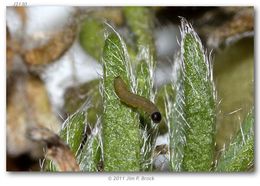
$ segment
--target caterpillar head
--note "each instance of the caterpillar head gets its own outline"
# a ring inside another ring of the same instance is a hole
[[[155,112],[151,114],[151,119],[154,121],[152,122],[159,123],[161,120],[161,116],[160,112]]]

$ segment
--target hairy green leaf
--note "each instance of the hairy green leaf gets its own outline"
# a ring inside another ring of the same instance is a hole
[[[128,87],[130,83],[129,63],[125,45],[119,36],[115,33],[111,33],[106,40],[103,53],[103,77],[104,75],[103,84],[103,102],[104,106],[103,121],[103,130],[102,130],[104,153],[104,171],[140,171],[140,139],[139,124],[137,116],[132,110],[132,109],[121,103],[114,91],[114,78],[119,76],[127,83]]]

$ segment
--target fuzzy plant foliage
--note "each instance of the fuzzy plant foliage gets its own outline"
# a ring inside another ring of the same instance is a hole
[[[60,131],[59,135],[64,142],[68,145],[71,151],[77,160],[80,166],[80,170],[85,171],[96,171],[98,168],[98,164],[101,159],[101,152],[102,148],[101,143],[101,137],[95,131],[101,131],[100,121],[98,119],[92,130],[91,126],[92,127],[89,123],[87,118],[87,114],[91,108],[91,102],[94,100],[88,99],[76,112],[67,118],[64,122]],[[53,162],[48,160],[45,164],[45,170],[53,172],[60,171]],[[86,130],[87,126],[91,128],[91,135],[88,135],[85,145],[82,144]],[[88,148],[86,148],[86,144],[88,144]],[[84,162],[84,167],[83,165]]]
[[[254,120],[252,114],[247,117],[238,134],[234,138],[232,143],[225,149],[218,161],[217,165],[213,166],[215,149],[216,100],[211,63],[198,36],[190,24],[182,17],[181,22],[181,51],[175,58],[175,71],[178,79],[161,88],[158,96],[153,90],[153,78],[155,63],[155,53],[152,35],[153,26],[151,13],[147,8],[133,7],[124,8],[124,12],[128,25],[134,34],[136,47],[135,56],[129,59],[129,51],[121,37],[111,26],[107,25],[107,31],[102,51],[103,74],[101,84],[101,93],[103,110],[102,116],[96,117],[96,124],[89,126],[88,121],[88,115],[92,113],[90,104],[83,105],[84,110],[80,109],[66,120],[60,133],[61,138],[68,144],[76,158],[81,171],[131,172],[138,171],[153,171],[155,141],[158,135],[155,125],[144,111],[132,108],[121,101],[115,91],[114,82],[118,75],[125,82],[128,90],[135,94],[145,97],[153,102],[155,97],[157,103],[164,101],[164,105],[159,106],[163,116],[162,123],[167,124],[169,140],[169,169],[173,172],[203,172],[216,171],[220,172],[235,171],[244,171],[253,167],[254,153],[254,143],[253,124]],[[91,127],[91,131],[86,138],[82,138],[87,126]],[[55,166],[49,162],[49,169],[55,171]]]
[[[159,135],[163,135],[167,133],[169,128],[168,126],[170,119],[169,120],[170,113],[172,111],[171,107],[172,109],[173,103],[176,97],[176,93],[174,87],[172,83],[168,83],[159,88],[155,98],[155,103],[158,108],[160,111],[162,116],[162,120],[159,125],[158,128]]]
[[[214,152],[215,136],[215,95],[211,64],[207,57],[203,48],[200,40],[193,28],[183,19],[182,22],[182,41],[181,45],[182,59],[182,70],[184,102],[183,106],[185,118],[185,124],[187,125],[186,136],[186,143],[184,148],[183,167],[183,171],[207,171],[211,170]]]
[[[170,103],[168,98],[168,107],[167,109],[170,132],[170,166],[172,171],[188,171],[192,172],[211,171],[214,151],[215,121],[215,98],[214,85],[212,77],[212,68],[198,36],[190,24],[183,18],[181,20],[181,56],[180,67],[178,73],[178,77],[177,84],[172,87],[176,89],[177,94],[174,105]]]
[[[91,18],[87,18],[83,21],[79,35],[79,40],[82,47],[85,51],[97,60],[100,61],[102,56],[102,49],[104,45],[104,39],[105,41],[104,34],[104,26],[103,21],[97,18],[95,18],[89,17]]]
[[[181,96],[183,95],[181,91],[181,87],[179,86],[176,87],[175,84],[170,84],[168,88],[164,87],[165,96],[164,94],[165,104],[165,117],[169,132],[169,152],[170,158],[169,156],[170,161],[169,168],[171,171],[178,172],[182,170],[181,168],[182,164],[184,147],[186,141],[185,140],[185,126],[187,125],[183,125],[183,114],[182,106],[181,108],[183,98]]]
[[[76,157],[77,155],[80,147],[84,132],[85,128],[85,111],[81,110],[79,110],[72,115],[67,118],[67,119],[64,123],[59,135],[64,142],[69,145],[70,148],[72,152]],[[59,171],[53,163],[52,161],[48,161],[47,160],[45,169],[49,171]]]
[[[153,13],[150,8],[144,7],[124,7],[124,12],[128,25],[134,36],[135,50],[136,55],[134,58],[133,65],[136,65],[135,77],[136,81],[136,89],[137,94],[146,98],[153,101],[156,96],[152,90],[154,82],[153,81],[155,62],[155,46],[153,36],[153,31],[154,25],[153,20]],[[156,126],[151,123],[149,116],[142,111],[140,111],[140,119],[145,130],[141,130],[142,139],[141,158],[142,164],[141,171],[152,171],[152,158],[154,149],[154,145],[156,138],[157,134],[157,130]]]
[[[155,63],[155,48],[153,36],[153,30],[154,26],[153,21],[153,14],[149,8],[143,7],[126,7],[124,10],[125,16],[127,20],[127,23],[133,33],[136,46],[136,51],[137,55],[135,60],[137,64],[136,76],[137,80],[137,92],[138,94],[147,98],[152,98],[151,92],[151,88],[153,85],[153,75]]]
[[[100,165],[102,161],[102,152],[103,146],[102,148],[101,130],[101,126],[100,117],[96,123],[95,127],[91,130],[91,134],[88,135],[85,143],[82,148],[81,152],[80,153],[77,157],[79,164],[80,170],[84,172],[94,172],[101,171],[102,169],[101,165]]]
[[[233,138],[230,144],[227,148],[224,148],[221,156],[216,167],[216,171],[219,172],[240,172],[247,171],[252,168],[253,168],[254,162],[254,120],[253,111],[250,111],[244,121],[241,125],[240,129],[237,134]]]
[[[60,133],[61,138],[69,145],[72,152],[76,155],[77,155],[82,141],[85,128],[85,111],[79,111],[77,112],[71,116],[68,117],[67,122],[65,122],[62,129]]]
[[[137,114],[130,108],[120,102],[114,90],[114,79],[119,75],[127,84],[129,90],[134,88],[130,86],[132,81],[131,74],[130,65],[127,52],[126,47],[120,36],[115,32],[110,33],[105,42],[103,53],[103,107],[102,134],[104,153],[104,171],[140,171],[140,139],[139,124]]]

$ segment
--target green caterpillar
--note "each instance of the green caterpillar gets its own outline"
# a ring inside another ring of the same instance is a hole
[[[127,86],[120,76],[119,76],[114,79],[114,84],[115,92],[119,98],[121,102],[122,102],[131,107],[141,109],[150,114],[151,118],[152,119],[154,123],[159,123],[161,120],[161,114],[155,104],[153,103],[149,100],[145,98],[130,92],[127,87]]]

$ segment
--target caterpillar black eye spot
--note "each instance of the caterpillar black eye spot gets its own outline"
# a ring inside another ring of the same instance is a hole
[[[161,116],[160,112],[155,112],[151,114],[151,119],[154,121],[152,122],[159,123],[161,120]]]

